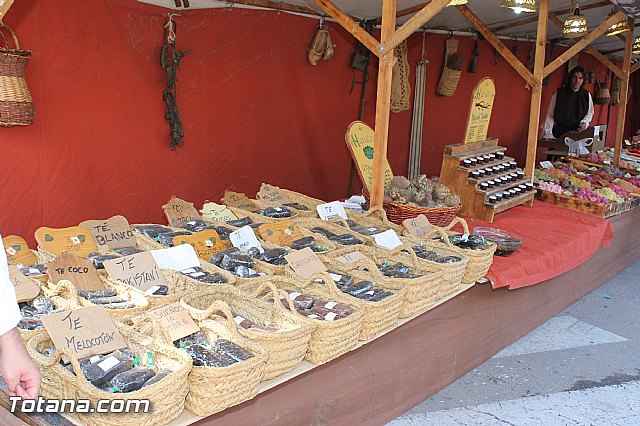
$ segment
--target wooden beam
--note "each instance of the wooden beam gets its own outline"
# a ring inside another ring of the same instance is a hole
[[[625,14],[619,11],[617,13],[611,16],[595,29],[586,36],[584,37],[544,68],[544,76],[546,77],[566,62],[572,57],[594,41],[608,29],[614,23],[622,19],[625,19]]]
[[[640,62],[636,62],[635,64],[631,65],[630,70],[630,74],[633,73],[639,69],[640,69]]]
[[[425,6],[399,28],[393,32],[389,39],[383,43],[384,48],[383,53],[391,50],[407,38],[419,28],[427,22],[434,16],[447,6],[450,0],[433,0]]]
[[[625,33],[625,51],[622,66],[622,72],[623,76],[621,80],[620,100],[617,121],[614,154],[614,165],[619,166],[621,152],[624,135],[625,120],[628,100],[629,86],[629,80],[631,64],[632,47],[634,40],[634,33],[631,31]],[[628,23],[633,26],[633,20],[629,18]]]
[[[491,30],[495,33],[506,29],[510,29],[519,26],[535,22],[538,20],[539,13],[537,14],[530,14],[533,16],[529,16],[511,21],[511,22],[500,25],[499,26],[491,27]],[[602,1],[581,7],[580,8],[581,11],[597,8],[608,6],[610,6],[613,4],[608,0],[604,0]],[[562,15],[567,14],[571,12],[570,7],[565,9],[559,9],[549,13],[556,15]]]
[[[379,58],[377,85],[374,150],[370,207],[382,206],[384,199],[384,186],[385,168],[387,156],[388,126],[389,122],[392,73],[394,61],[394,51],[390,50]],[[384,45],[394,35],[396,20],[396,0],[383,0],[382,15],[381,41]]]
[[[528,129],[526,162],[525,167],[525,175],[532,178],[534,172],[536,157],[540,114],[542,94],[542,85],[538,85],[532,88]],[[545,53],[548,24],[549,4],[549,0],[539,0],[539,17],[537,29],[535,52],[535,58],[533,76],[537,81],[542,81],[545,61]]]
[[[588,45],[585,50],[593,56],[614,73],[618,77],[622,78],[622,71],[611,61],[601,53],[597,49],[591,45]],[[552,13],[550,13],[549,18],[553,23],[561,29],[563,28],[563,22],[556,16]]]
[[[361,27],[350,17],[328,0],[312,0],[333,18],[373,53],[377,56],[380,56],[380,43],[372,36]]]
[[[0,21],[2,21],[2,19],[8,10],[12,5],[14,2],[14,0],[0,0]]]
[[[287,3],[281,2],[277,2],[265,0],[234,0],[233,3],[270,9],[298,13],[315,16],[322,16],[323,14],[313,9],[302,6],[292,5]],[[215,0],[221,3],[229,3],[229,1],[225,0]]]
[[[540,85],[540,81],[536,79],[533,75],[513,53],[498,38],[467,6],[463,5],[455,6],[462,14],[506,60],[522,77],[531,87]]]
[[[431,2],[427,1],[425,2],[396,12],[396,18],[399,18],[408,15],[412,14],[419,11],[425,6]],[[381,17],[374,20],[373,21],[378,26],[381,22]]]

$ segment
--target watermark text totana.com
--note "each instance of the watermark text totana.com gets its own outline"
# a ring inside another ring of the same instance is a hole
[[[10,396],[9,400],[11,404],[10,410],[12,413],[18,410],[25,413],[146,413],[150,412],[151,406],[150,401],[146,399],[105,399],[94,401],[86,399],[45,399],[41,397],[37,399],[26,399],[16,396]]]

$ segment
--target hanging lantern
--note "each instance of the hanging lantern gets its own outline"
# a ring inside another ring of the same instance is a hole
[[[467,3],[469,1],[467,0],[451,0],[447,6],[452,6],[463,5]]]
[[[630,31],[630,27],[628,22],[625,18],[615,23],[605,32],[605,36],[611,36],[625,32]],[[613,8],[608,17],[610,17],[616,13],[617,13],[617,9]]]
[[[501,0],[501,7],[512,8],[516,13],[525,12],[536,12],[537,8],[536,7],[536,0]]]
[[[574,9],[573,15],[568,16],[565,21],[562,32],[562,37],[569,39],[582,37],[588,34],[588,30],[586,18],[580,14],[579,6],[577,0],[573,0],[573,11]]]
[[[635,54],[640,54],[640,37],[637,37],[634,42],[632,48],[632,53]]]

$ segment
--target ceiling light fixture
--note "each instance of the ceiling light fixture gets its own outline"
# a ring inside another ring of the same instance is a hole
[[[623,18],[623,19],[615,23],[605,32],[605,36],[611,36],[625,32],[631,29],[627,20]],[[614,7],[611,11],[608,17],[610,17],[617,13],[617,8]]]
[[[579,5],[577,0],[573,0],[573,8],[572,6],[573,15],[568,16],[565,21],[562,32],[562,36],[567,39],[570,39],[582,37],[588,34],[588,30],[586,18],[580,14],[580,10]]]
[[[501,7],[512,8],[516,13],[525,12],[536,12],[537,9],[536,4],[536,0],[501,0]]]
[[[632,48],[632,53],[635,54],[640,54],[640,37],[637,37],[634,42]]]
[[[467,3],[469,1],[467,0],[451,0],[447,6],[452,6],[463,5]]]

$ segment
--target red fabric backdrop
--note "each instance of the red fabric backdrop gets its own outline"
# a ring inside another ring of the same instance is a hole
[[[173,194],[201,206],[206,199],[217,200],[226,188],[254,195],[263,180],[328,200],[346,196],[351,162],[344,140],[345,127],[358,116],[359,90],[348,93],[353,76],[349,66],[355,40],[335,23],[329,23],[336,48],[335,58],[312,67],[306,61],[306,52],[318,20],[271,11],[249,10],[183,10],[177,20],[177,45],[180,50],[195,48],[195,53],[184,58],[178,77],[177,97],[185,132],[185,147],[173,152],[168,149],[169,138],[162,95],[167,80],[158,62],[167,10],[128,0],[27,0],[14,3],[4,21],[15,29],[24,48],[34,51],[26,74],[36,107],[36,121],[32,127],[0,128],[0,232],[21,235],[33,243],[33,231],[40,226],[67,227],[86,219],[99,219],[122,213],[132,222],[164,222],[161,207]],[[427,70],[422,171],[431,175],[439,174],[443,146],[462,140],[472,89],[486,75],[496,80],[497,96],[489,135],[499,138],[515,157],[524,160],[530,94],[523,81],[501,57],[494,65],[493,48],[481,40],[477,75],[464,72],[455,97],[437,97],[434,92],[442,69],[445,35],[426,34]],[[407,174],[411,110],[390,117],[389,161],[396,174]],[[373,61],[364,121],[374,122],[377,61]],[[422,36],[415,34],[409,40],[410,81],[413,87],[415,64],[422,52]],[[566,72],[564,67],[553,74],[552,84],[544,89],[543,115],[549,99]],[[459,51],[469,60],[474,40],[461,36]],[[604,68],[584,53],[579,63],[597,72]],[[518,57],[524,61],[529,54],[530,42],[518,41]],[[606,121],[606,108],[597,107],[594,122]],[[614,123],[617,107],[612,107],[610,123]]]

